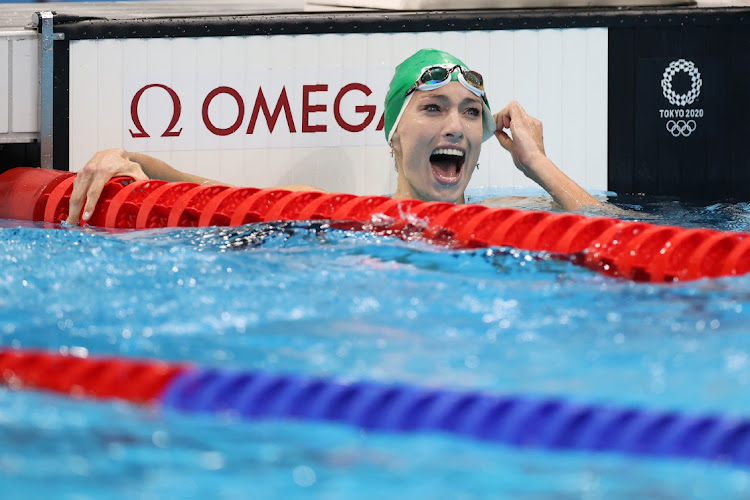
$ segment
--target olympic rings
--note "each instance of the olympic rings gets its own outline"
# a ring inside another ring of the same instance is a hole
[[[669,120],[666,124],[667,130],[675,137],[681,136],[687,137],[696,130],[697,126],[696,122],[693,120],[676,120]]]
[[[670,63],[663,73],[663,78],[661,82],[664,97],[673,105],[685,106],[693,103],[699,95],[702,84],[701,75],[694,63],[684,59],[680,59]],[[687,72],[691,79],[691,89],[685,94],[677,94],[672,87],[672,79],[675,74],[681,71]]]

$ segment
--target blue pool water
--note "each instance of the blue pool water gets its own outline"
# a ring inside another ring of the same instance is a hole
[[[93,230],[48,229],[29,223],[0,221],[0,345],[192,362],[202,365],[332,377],[342,380],[371,380],[412,383],[422,386],[477,389],[498,394],[555,395],[571,401],[750,417],[750,337],[750,276],[664,285],[634,283],[602,276],[559,259],[508,249],[452,251],[421,243],[327,228],[322,222],[116,233]],[[14,497],[123,498],[381,498],[386,494],[424,498],[745,498],[750,494],[750,469],[686,460],[520,449],[436,434],[408,435],[375,434],[340,425],[298,422],[241,422],[226,416],[196,416],[120,403],[81,401],[41,392],[16,392],[0,387],[0,489]],[[652,222],[750,232],[750,206],[742,204],[701,205],[635,197],[618,201]]]

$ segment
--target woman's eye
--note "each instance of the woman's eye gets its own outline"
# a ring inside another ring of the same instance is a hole
[[[466,112],[470,115],[475,116],[480,116],[481,112],[482,111],[478,108],[468,108]]]
[[[439,105],[435,104],[426,104],[423,108],[427,111],[440,111],[440,109]]]

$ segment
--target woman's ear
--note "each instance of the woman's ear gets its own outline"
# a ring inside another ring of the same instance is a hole
[[[394,159],[394,167],[397,172],[399,169],[400,160],[402,156],[401,152],[400,137],[398,131],[396,131],[389,142],[389,144],[391,151],[391,155]]]

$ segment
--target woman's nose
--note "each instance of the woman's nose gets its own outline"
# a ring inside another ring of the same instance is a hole
[[[455,108],[447,113],[444,128],[444,137],[456,140],[463,138],[463,125],[460,114]]]

